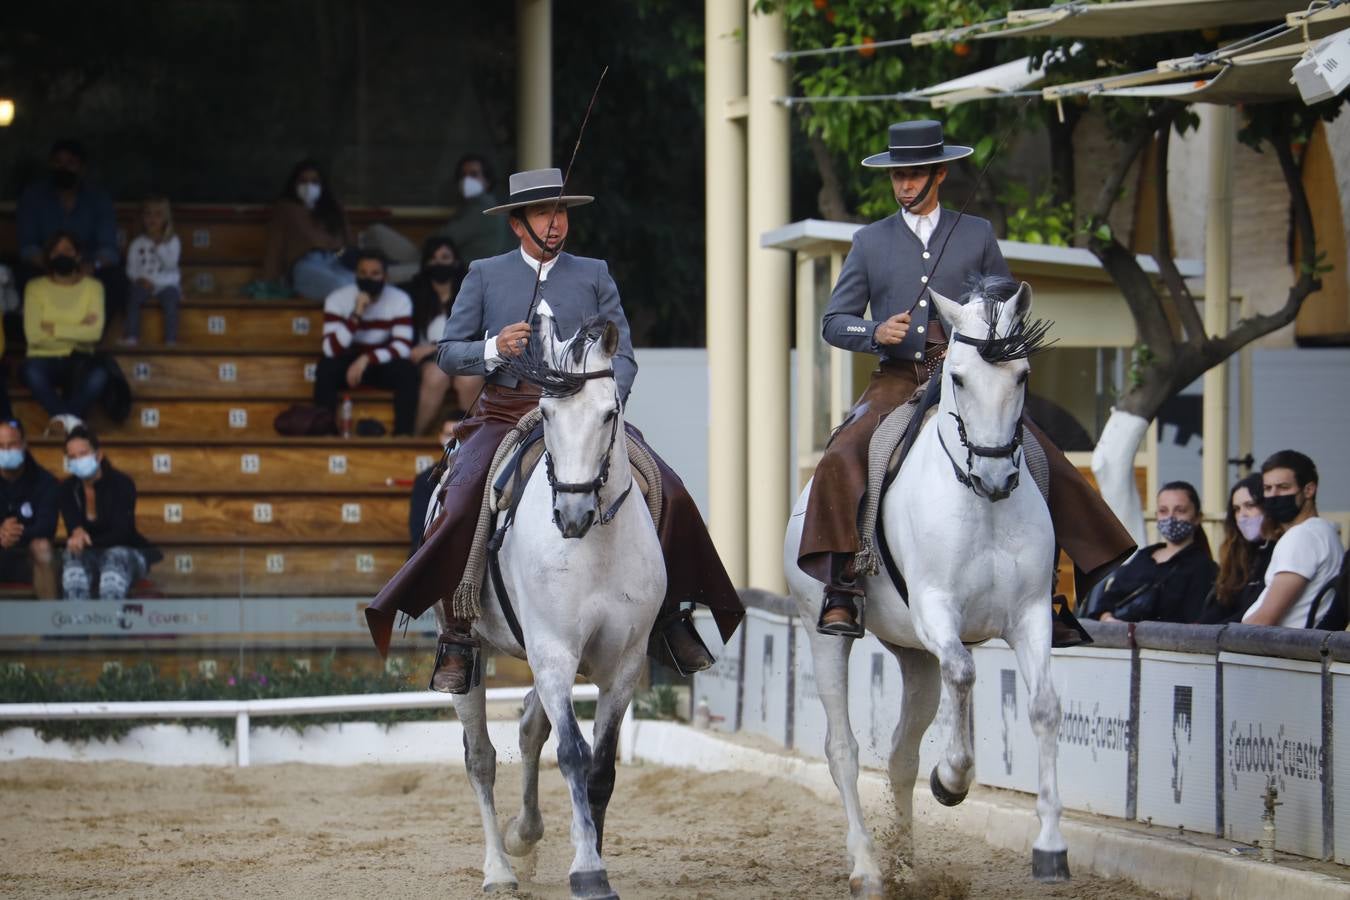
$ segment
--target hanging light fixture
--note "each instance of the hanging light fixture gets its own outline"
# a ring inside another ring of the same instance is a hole
[[[0,127],[7,127],[12,124],[15,116],[15,104],[12,99],[4,98],[0,98]]]

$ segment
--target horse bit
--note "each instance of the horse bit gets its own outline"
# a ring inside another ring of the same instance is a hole
[[[556,503],[558,494],[593,494],[599,514],[599,524],[603,526],[611,522],[630,494],[633,486],[633,480],[608,509],[600,509],[601,503],[600,492],[607,482],[610,473],[612,453],[617,439],[618,407],[616,394],[616,405],[611,422],[611,432],[607,448],[596,477],[587,482],[560,482],[556,480],[551,454],[545,449],[546,476],[553,494],[554,507],[553,518],[556,524],[559,519]],[[615,376],[611,368],[594,372],[578,373],[579,377],[588,380]]]
[[[994,446],[973,445],[969,440],[963,420],[958,411],[949,413],[955,419],[961,444],[967,451],[966,468],[963,472],[943,438],[942,431],[938,428],[938,439],[953,468],[957,481],[979,497],[980,493],[969,473],[975,457],[988,458],[1009,458],[1015,456],[1023,441],[1023,424],[1020,416],[1012,438],[1005,444]],[[1006,490],[991,492],[987,498],[992,502],[1007,498],[1019,484],[1021,461],[1020,457],[1014,459],[1015,470],[1010,484]],[[952,339],[979,348],[987,342],[967,337],[958,333]]]

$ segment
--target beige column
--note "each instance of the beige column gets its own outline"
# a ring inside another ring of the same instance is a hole
[[[560,165],[553,160],[552,91],[552,0],[516,0],[517,47],[517,169],[522,170]]]
[[[1231,288],[1232,198],[1232,175],[1235,132],[1233,108],[1225,105],[1206,105],[1200,113],[1207,130],[1209,153],[1206,233],[1204,325],[1209,335],[1222,335],[1228,331]],[[1202,458],[1202,497],[1206,518],[1223,518],[1227,501],[1228,460],[1228,385],[1227,366],[1225,362],[1207,371],[1203,381]]]
[[[786,26],[781,11],[771,15],[754,12],[755,0],[747,0],[748,140],[748,226],[745,243],[748,263],[749,309],[747,351],[748,421],[747,460],[753,474],[749,483],[748,578],[749,586],[780,592],[786,588],[782,568],[782,539],[789,512],[789,320],[791,255],[759,246],[762,233],[789,223],[789,111],[774,100],[788,94],[788,69],[772,55],[787,48]]]
[[[746,309],[746,146],[744,103],[746,84],[744,31],[746,8],[741,2],[705,0],[705,207],[706,337],[709,371],[709,531],[734,585],[747,586],[746,540],[747,536]]]

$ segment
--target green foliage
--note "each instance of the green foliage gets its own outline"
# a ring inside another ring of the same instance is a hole
[[[1072,203],[1055,203],[1050,192],[1043,192],[1033,196],[1024,184],[1012,182],[1000,193],[999,199],[1010,211],[1006,220],[1006,237],[1011,240],[1065,247],[1069,245],[1076,231],[1073,207]]]
[[[1137,389],[1143,386],[1146,370],[1152,367],[1157,360],[1156,355],[1147,344],[1139,343],[1132,348],[1130,362],[1126,377],[1127,391]]]
[[[63,674],[51,674],[14,667],[0,671],[0,703],[31,703],[198,700],[243,700],[397,692],[415,688],[408,675],[337,672],[331,655],[311,669],[284,668],[265,663],[246,673],[235,671],[225,676],[164,678],[147,662],[130,668],[110,667],[94,682]],[[0,731],[21,727],[32,727],[42,739],[75,741],[116,740],[126,735],[132,728],[156,722],[175,722],[190,728],[203,727],[213,729],[227,745],[233,740],[234,719],[186,719],[182,720],[74,720],[0,721]],[[451,718],[448,709],[419,709],[266,717],[261,723],[300,731],[309,726],[338,722],[371,721],[389,726],[397,722]]]
[[[671,685],[657,685],[646,691],[638,693],[633,699],[634,717],[642,719],[654,719],[677,720],[684,718],[680,715],[681,695]]]

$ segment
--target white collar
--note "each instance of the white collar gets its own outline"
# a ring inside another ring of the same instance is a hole
[[[936,229],[940,216],[941,206],[935,206],[930,213],[923,215],[918,214],[902,208],[902,215],[905,222],[911,231],[917,232],[920,219],[926,219],[932,231]]]
[[[531,269],[539,273],[539,281],[546,281],[551,270],[559,260],[560,256],[555,256],[546,262],[542,263],[542,272],[540,271],[541,265],[540,261],[531,256],[521,246],[520,253],[521,256]]]

